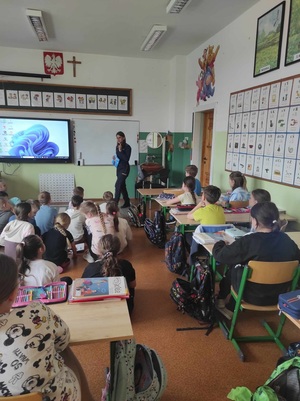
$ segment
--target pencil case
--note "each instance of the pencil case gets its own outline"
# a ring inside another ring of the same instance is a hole
[[[18,292],[16,299],[12,306],[13,307],[19,307],[28,305],[31,301],[38,300],[46,304],[65,302],[67,299],[67,291],[68,287],[66,282],[54,282],[44,286],[20,286]]]
[[[297,291],[293,291],[279,295],[279,299],[278,303],[279,305],[279,309],[284,312],[296,319],[300,319],[300,290],[295,290]]]

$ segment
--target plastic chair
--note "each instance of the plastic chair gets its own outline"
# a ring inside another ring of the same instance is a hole
[[[11,401],[46,401],[46,399],[50,399],[47,397],[43,399],[43,397],[41,393],[30,393],[28,394],[13,396],[9,397],[9,399]],[[0,400],[7,400],[8,398],[6,397],[0,397]]]
[[[245,302],[243,299],[244,292],[247,282],[273,285],[286,283],[288,287],[286,291],[292,291],[296,288],[300,275],[299,261],[274,262],[249,261],[248,265],[244,266],[238,293],[231,286],[231,295],[234,299],[236,303],[230,326],[223,321],[219,320],[219,325],[224,333],[228,340],[230,340],[237,351],[240,359],[244,361],[245,357],[239,346],[239,342],[259,342],[274,341],[282,351],[286,352],[285,346],[281,343],[280,338],[286,317],[281,313],[279,324],[275,333],[265,320],[261,321],[263,326],[270,335],[260,336],[236,336],[236,326],[239,313],[245,310],[249,310],[259,312],[268,312],[273,311],[278,314],[277,301],[275,305],[265,306],[259,306]]]

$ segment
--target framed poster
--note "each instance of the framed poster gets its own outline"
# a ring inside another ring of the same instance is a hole
[[[300,61],[300,47],[299,49],[300,37],[299,23],[300,17],[300,0],[290,0],[290,7],[289,22],[287,40],[286,49],[285,62],[285,66],[289,65],[296,62]]]
[[[282,39],[283,26],[285,7],[285,0],[260,17],[257,21],[256,44],[255,50],[254,73],[254,77],[255,77],[268,72],[279,68]]]

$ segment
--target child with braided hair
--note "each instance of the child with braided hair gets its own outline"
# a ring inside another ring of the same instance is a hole
[[[196,205],[197,203],[197,198],[195,194],[195,178],[191,176],[186,176],[183,181],[182,188],[184,192],[184,193],[172,199],[167,200],[166,203],[168,205],[179,203],[183,205]]]
[[[119,208],[116,202],[112,201],[108,202],[107,201],[106,211],[109,219],[111,219],[114,225],[115,230],[115,234],[119,239],[121,244],[119,253],[121,253],[129,243],[127,242],[132,240],[132,232],[127,220],[123,218],[119,217]]]
[[[54,227],[42,235],[42,238],[46,248],[43,258],[52,262],[64,269],[70,264],[70,260],[68,257],[68,249],[71,248],[73,255],[74,260],[77,256],[76,248],[72,234],[67,230],[70,224],[71,220],[70,216],[66,213],[59,213],[56,217]]]
[[[83,278],[102,277],[124,276],[126,280],[129,289],[130,297],[127,301],[129,312],[131,314],[134,306],[134,297],[136,282],[135,271],[131,263],[127,260],[117,259],[117,256],[120,250],[120,239],[115,235],[108,234],[101,237],[98,243],[98,250],[99,258],[94,262],[89,264],[85,269],[82,276]]]
[[[98,204],[91,201],[84,201],[80,207],[80,211],[85,215],[86,219],[85,223],[86,229],[85,237],[89,250],[91,256],[93,260],[97,260],[99,255],[98,244],[99,241],[102,236],[108,234],[115,234],[115,230],[113,220],[108,218],[107,214],[101,212],[100,208]],[[89,259],[86,255],[82,256],[90,262],[92,259]]]

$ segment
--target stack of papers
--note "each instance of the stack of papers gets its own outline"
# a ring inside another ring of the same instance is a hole
[[[198,243],[203,245],[206,244],[213,244],[218,241],[223,240],[223,236],[224,232],[217,232],[215,233],[193,233],[193,239]]]

